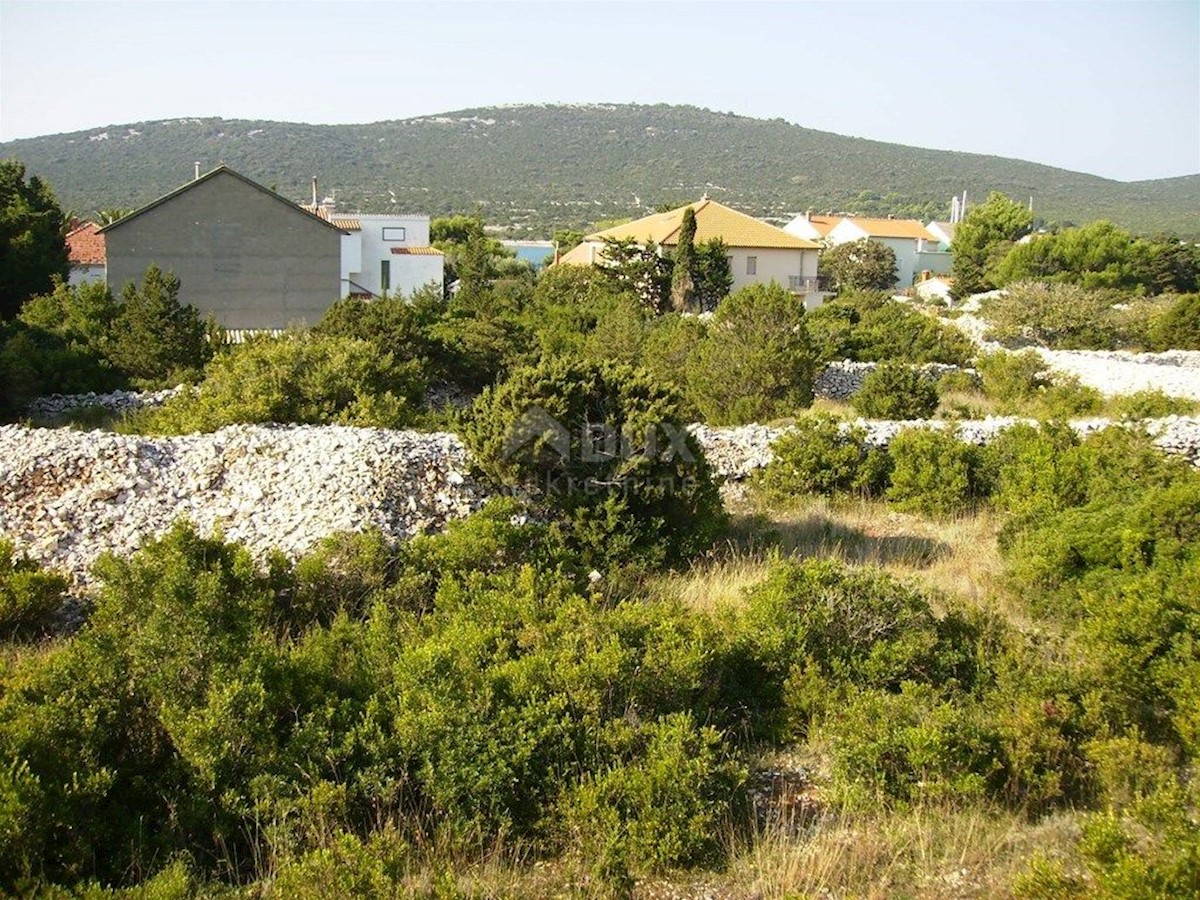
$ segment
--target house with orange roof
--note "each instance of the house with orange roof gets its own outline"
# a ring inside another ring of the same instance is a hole
[[[70,266],[67,283],[74,286],[91,282],[104,282],[106,278],[106,244],[104,235],[99,233],[100,226],[92,221],[79,224],[67,233],[65,240],[67,247]]]
[[[931,232],[918,220],[885,218],[845,217],[827,233],[826,242],[833,246],[866,238],[880,242],[893,250],[897,258],[896,288],[907,288],[912,286],[917,275],[923,272],[938,274],[949,272],[951,267],[951,254],[941,248],[939,238]]]
[[[820,305],[824,295],[818,291],[817,266],[820,245],[813,241],[802,238],[710,199],[703,198],[697,202],[667,212],[654,214],[586,236],[583,242],[561,257],[556,264],[591,265],[603,261],[606,241],[631,239],[641,244],[656,244],[661,254],[670,254],[676,246],[685,210],[693,209],[696,220],[695,242],[701,243],[720,238],[728,249],[734,291],[749,284],[774,282],[798,295],[804,295],[806,306]]]
[[[830,215],[817,215],[809,211],[795,217],[784,226],[784,230],[799,237],[818,242],[824,241],[832,229],[843,220],[844,216]]]

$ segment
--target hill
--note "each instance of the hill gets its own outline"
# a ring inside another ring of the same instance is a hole
[[[777,119],[768,121],[685,106],[553,105],[483,108],[374,124],[329,126],[212,118],[143,122],[2,143],[0,156],[21,158],[30,171],[49,179],[64,206],[86,214],[98,208],[138,206],[190,179],[195,161],[206,171],[222,161],[294,199],[309,197],[311,176],[318,176],[322,194],[335,190],[340,208],[367,212],[399,209],[436,215],[482,208],[489,222],[510,225],[515,233],[544,237],[552,227],[581,226],[604,218],[637,215],[663,202],[693,199],[704,193],[753,214],[781,219],[806,209],[876,215],[947,216],[950,196],[964,192],[980,201],[992,189],[1022,200],[1033,195],[1036,212],[1048,221],[1078,222],[1104,217],[1138,233],[1170,232],[1200,237],[1200,175],[1127,183],[1024,161],[984,155],[915,148],[812,130]]]

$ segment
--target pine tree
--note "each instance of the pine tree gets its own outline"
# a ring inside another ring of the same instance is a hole
[[[10,319],[16,316],[23,302],[32,295],[49,293],[53,288],[53,276],[66,279],[69,267],[67,250],[64,239],[66,219],[49,185],[36,176],[31,176],[27,183],[25,166],[17,160],[0,160],[0,320]]]
[[[140,286],[129,282],[124,289],[114,348],[109,357],[117,367],[139,381],[162,383],[189,371],[201,368],[212,354],[208,335],[209,328],[193,306],[179,303],[180,280],[172,272],[164,273],[154,265],[146,271]]]

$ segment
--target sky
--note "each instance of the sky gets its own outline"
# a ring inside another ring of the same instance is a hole
[[[1016,157],[1126,181],[1200,173],[1200,0],[1181,2],[737,2],[440,2],[112,2],[0,1],[0,141],[158,119],[209,116],[317,123],[363,123],[501,104],[557,102],[683,103],[762,118],[779,118],[811,128],[911,145]]]

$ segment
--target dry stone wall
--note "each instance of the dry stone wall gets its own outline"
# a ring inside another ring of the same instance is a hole
[[[230,539],[241,541],[260,557],[274,547],[296,557],[332,533],[377,528],[395,539],[438,530],[482,506],[491,490],[470,475],[466,451],[455,435],[330,426],[232,426],[214,433],[167,438],[132,437],[105,432],[31,428],[15,425],[0,427],[0,533],[40,563],[66,572],[80,585],[86,584],[91,566],[104,551],[128,554],[182,518],[193,521],[204,534],[216,529]],[[786,429],[755,425],[731,428],[691,427],[719,478],[740,481],[771,461],[770,443]],[[863,422],[870,444],[885,445],[903,427],[955,427],[963,438],[982,445],[1018,419],[996,418],[977,422]],[[1170,417],[1148,423],[1160,446],[1200,464],[1200,418]],[[1072,423],[1083,434],[1106,426],[1105,419]]]

